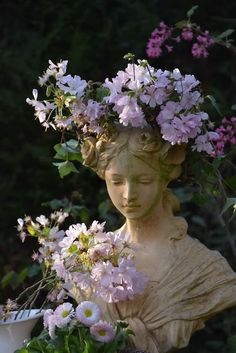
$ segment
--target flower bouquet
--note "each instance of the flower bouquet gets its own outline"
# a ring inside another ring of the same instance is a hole
[[[40,352],[79,352],[83,353],[102,352],[112,353],[123,348],[127,337],[132,332],[127,327],[126,323],[118,322],[113,325],[103,320],[99,306],[91,300],[96,298],[109,303],[132,299],[134,295],[142,293],[147,283],[147,277],[136,270],[132,256],[135,248],[131,242],[128,235],[123,236],[118,232],[104,232],[105,223],[100,224],[95,220],[88,229],[84,223],[70,225],[66,231],[59,228],[69,214],[57,211],[52,213],[48,218],[42,215],[33,220],[28,215],[23,219],[18,219],[18,229],[20,238],[24,241],[27,236],[36,237],[40,245],[38,251],[33,254],[33,259],[41,264],[42,278],[37,282],[28,288],[14,301],[15,305],[26,295],[26,300],[17,308],[21,310],[32,309],[41,291],[47,289],[47,295],[41,309],[47,307],[51,301],[50,308],[44,312],[44,330],[41,335],[30,340],[19,352],[23,353]],[[2,318],[10,317],[10,309],[9,304],[2,308]],[[55,303],[60,305],[53,309]]]

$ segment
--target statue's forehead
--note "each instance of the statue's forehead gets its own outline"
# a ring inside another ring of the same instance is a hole
[[[149,161],[148,159],[140,158],[136,156],[131,152],[127,149],[122,151],[117,155],[115,157],[111,159],[107,167],[106,172],[110,175],[116,175],[120,174],[125,175],[145,175],[149,174],[154,175],[158,172],[157,171],[154,164],[153,166],[148,163]]]

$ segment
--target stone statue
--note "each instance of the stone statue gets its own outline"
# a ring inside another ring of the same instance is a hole
[[[105,180],[109,195],[114,205],[126,219],[125,224],[117,231],[131,234],[133,242],[138,244],[135,256],[135,261],[137,268],[148,276],[149,280],[145,292],[131,301],[108,304],[104,304],[104,318],[111,321],[120,319],[126,321],[135,334],[131,339],[130,344],[131,351],[145,351],[151,353],[165,353],[187,346],[191,336],[194,332],[204,327],[204,322],[217,313],[236,304],[236,275],[222,256],[216,251],[211,251],[198,241],[187,234],[187,223],[183,218],[173,215],[179,208],[179,202],[172,192],[167,189],[169,182],[179,176],[181,172],[181,165],[185,158],[185,147],[177,145],[173,146],[169,143],[162,140],[159,135],[150,129],[123,128],[108,139],[104,138],[97,140],[91,136],[85,139],[82,148],[84,164],[96,171],[99,176]]]

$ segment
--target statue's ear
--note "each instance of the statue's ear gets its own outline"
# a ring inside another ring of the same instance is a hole
[[[165,164],[170,165],[180,165],[185,160],[186,152],[186,146],[182,144],[183,145],[176,145],[172,146],[169,144],[165,146],[165,147],[163,150],[162,159]]]

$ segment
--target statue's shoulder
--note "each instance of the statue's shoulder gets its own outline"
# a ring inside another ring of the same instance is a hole
[[[175,244],[176,249],[178,254],[177,259],[177,263],[181,264],[181,265],[193,270],[193,272],[200,274],[205,271],[211,275],[215,274],[216,275],[224,274],[225,277],[227,274],[236,278],[236,275],[230,266],[227,261],[218,250],[213,250],[208,248],[208,247],[192,236],[187,235]]]

